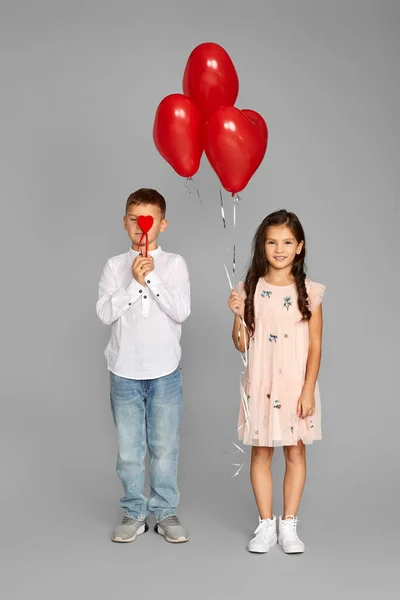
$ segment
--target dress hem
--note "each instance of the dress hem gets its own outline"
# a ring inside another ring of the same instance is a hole
[[[238,438],[241,443],[245,446],[254,447],[284,447],[297,446],[299,441],[302,441],[304,445],[311,446],[314,442],[322,440],[322,436],[318,437],[312,439],[312,440],[308,439],[307,441],[303,438],[298,438],[297,442],[289,443],[291,442],[286,443],[279,440],[275,441],[275,443],[269,444],[256,444],[248,442],[244,442],[242,438]]]

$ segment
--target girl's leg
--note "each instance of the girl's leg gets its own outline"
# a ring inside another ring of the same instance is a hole
[[[306,449],[301,439],[296,446],[284,446],[284,452],[286,463],[286,470],[284,480],[284,503],[283,520],[289,515],[296,517],[300,503],[306,479]]]
[[[251,465],[250,472],[252,486],[260,518],[263,519],[272,519],[272,483],[271,464],[274,448],[270,447],[252,447]]]

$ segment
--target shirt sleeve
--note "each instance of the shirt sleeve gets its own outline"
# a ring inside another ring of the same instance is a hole
[[[129,310],[131,305],[139,300],[143,293],[143,288],[133,277],[128,286],[118,288],[115,276],[110,260],[104,266],[101,276],[99,286],[99,294],[96,309],[97,315],[103,324],[109,325],[117,320]]]
[[[166,314],[177,323],[183,323],[189,316],[191,311],[190,304],[190,283],[188,269],[185,261],[182,256],[177,255],[175,260],[170,278],[168,283],[162,279],[155,269],[146,276],[146,284],[154,299]]]

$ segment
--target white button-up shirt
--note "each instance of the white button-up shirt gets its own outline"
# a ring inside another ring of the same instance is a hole
[[[96,308],[98,317],[106,325],[112,325],[110,339],[105,351],[108,368],[112,373],[125,378],[140,380],[154,379],[170,374],[178,367],[181,357],[180,341],[182,324],[190,314],[190,284],[187,266],[182,256],[164,251],[160,247],[148,253],[154,258],[155,269],[146,276],[146,286],[142,286],[133,278],[132,264],[138,253],[132,249],[126,253],[110,258],[104,266],[99,285],[99,296]]]

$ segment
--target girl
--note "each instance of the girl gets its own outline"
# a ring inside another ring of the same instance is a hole
[[[285,553],[302,553],[305,548],[297,533],[297,514],[306,478],[306,458],[305,445],[321,438],[320,413],[320,399],[317,378],[320,366],[322,329],[322,298],[326,287],[306,279],[304,262],[306,252],[304,231],[296,215],[284,209],[267,216],[258,228],[253,243],[253,256],[244,284],[239,282],[239,291],[232,291],[228,305],[235,315],[232,335],[235,346],[242,354],[248,347],[248,364],[245,376],[245,394],[248,410],[241,405],[239,417],[239,439],[252,446],[251,467],[251,481],[259,514],[259,524],[248,546],[249,552],[266,553],[278,540]],[[275,446],[283,446],[286,463],[284,483],[284,514],[279,518],[279,539],[277,539],[276,517],[272,513],[272,487],[271,462]]]

